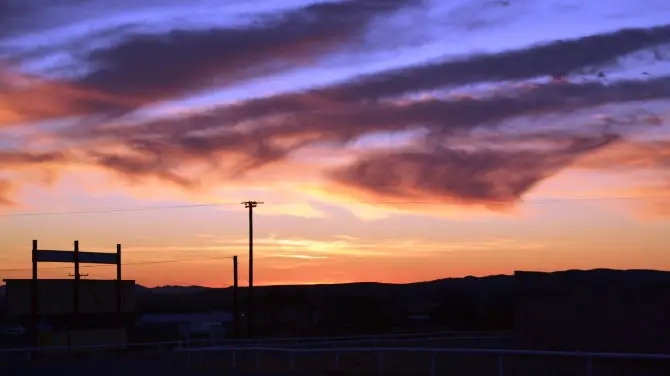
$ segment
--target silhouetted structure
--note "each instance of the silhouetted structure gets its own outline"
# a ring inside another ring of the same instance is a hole
[[[571,271],[555,273],[515,272],[516,295],[515,308],[515,329],[520,347],[556,350],[579,351],[654,353],[670,353],[670,294],[670,280],[666,273],[647,271],[625,271],[602,270],[598,271]]]
[[[74,241],[74,251],[46,250],[39,250],[34,239],[32,250],[32,279],[16,279],[4,280],[7,284],[7,315],[16,321],[29,321],[31,332],[38,344],[48,343],[59,345],[102,342],[106,343],[125,342],[127,337],[127,329],[132,320],[135,307],[135,281],[122,281],[121,276],[121,246],[117,244],[117,253],[80,252],[78,241]],[[81,280],[80,263],[112,264],[117,266],[117,280]],[[38,279],[38,262],[74,263],[73,279]],[[41,333],[43,340],[38,342]]]
[[[5,281],[7,285],[7,317],[12,321],[26,324],[28,328],[32,322],[37,321],[39,329],[34,329],[33,335],[39,334],[39,345],[56,345],[63,346],[77,344],[79,338],[87,337],[83,341],[87,343],[117,343],[126,341],[127,329],[132,324],[135,308],[135,281],[124,280],[121,284],[122,296],[122,313],[120,318],[117,308],[116,291],[119,284],[114,280],[94,280],[86,279],[79,282],[78,316],[74,316],[74,279],[38,279],[36,299],[38,303],[37,319],[33,319],[31,306],[33,296],[31,295],[32,279],[10,279]]]
[[[233,276],[234,280],[233,291],[233,334],[236,339],[239,335],[239,319],[238,296],[238,260],[237,256],[233,256]]]

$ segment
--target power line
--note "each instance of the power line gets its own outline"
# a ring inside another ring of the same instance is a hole
[[[142,211],[183,209],[217,207],[229,205],[239,205],[239,202],[224,202],[222,203],[200,204],[151,206],[128,208],[116,208],[100,209],[92,208],[68,209],[61,211],[45,212],[47,211],[28,210],[18,211],[6,213],[1,213],[0,217],[44,216],[51,215],[80,214],[89,214]],[[670,196],[629,196],[627,197],[595,197],[573,198],[540,199],[532,200],[519,200],[518,203],[533,204],[546,204],[570,202],[611,201],[670,200]],[[277,201],[271,202],[265,201],[265,203],[273,205],[308,204],[319,204],[323,205],[344,204],[382,204],[405,205],[435,205],[441,203],[438,201]],[[489,200],[480,204],[506,204],[510,203],[509,201],[495,200]],[[442,202],[446,204],[454,204],[451,202]]]
[[[227,205],[231,205],[231,203],[215,203],[213,204],[203,204],[181,205],[152,206],[131,208],[116,208],[100,209],[92,208],[68,209],[58,212],[42,212],[35,210],[30,210],[18,211],[11,213],[6,213],[0,214],[0,217],[31,216],[53,215],[72,214],[102,213],[125,212],[155,210],[162,210],[179,209],[213,207]]]
[[[155,264],[174,263],[196,261],[212,260],[233,259],[233,256],[227,256],[225,257],[199,258],[172,260],[146,261],[148,262],[123,263],[122,266],[133,265],[144,265]],[[0,269],[0,272],[8,272],[31,271],[33,268],[20,268],[18,269]],[[68,269],[72,269],[72,266],[61,266],[57,267],[42,267],[38,270],[45,270]],[[88,265],[80,266],[83,268],[91,268],[112,266],[114,265],[105,265],[102,264],[98,265]]]

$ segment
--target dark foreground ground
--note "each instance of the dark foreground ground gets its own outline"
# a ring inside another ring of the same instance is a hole
[[[325,349],[295,353],[270,351],[246,350],[237,351],[223,350],[196,352],[177,352],[157,348],[125,353],[110,352],[85,355],[73,360],[73,354],[43,354],[41,359],[30,361],[20,354],[4,353],[0,360],[0,376],[28,376],[57,375],[80,376],[207,376],[218,375],[279,376],[289,375],[302,376],[365,376],[378,374],[404,376],[498,376],[499,358],[494,355],[431,353],[429,348],[508,348],[503,340],[451,340],[427,341],[422,343],[388,342],[377,343],[377,347],[423,347],[426,351],[414,352],[401,349],[381,351],[360,351],[355,348],[374,346],[367,344],[338,345],[341,350]],[[506,356],[502,358],[503,376],[670,376],[670,361],[596,359],[592,361],[592,375],[588,374],[587,359],[571,357],[527,356]],[[305,343],[294,347],[306,349]]]
[[[81,362],[77,364],[37,364],[17,366],[0,366],[0,374],[4,376],[32,376],[55,375],[82,376],[212,376],[230,375],[269,376],[300,375],[305,376],[366,375],[379,375],[376,356],[352,355],[341,359],[339,372],[332,364],[332,359],[316,356],[300,359],[294,359],[294,371],[289,370],[289,362],[279,358],[265,359],[259,370],[254,370],[255,366],[253,361],[238,359],[238,369],[234,369],[217,358],[197,365],[181,364],[175,360],[131,362],[127,361],[121,362]],[[515,376],[588,376],[587,369],[583,360],[555,359],[505,358],[504,375]],[[434,375],[466,376],[499,376],[496,359],[489,357],[461,356],[460,358],[440,356],[436,361],[436,369]],[[593,364],[593,376],[667,376],[670,364],[643,362],[622,362],[598,361]],[[426,357],[410,356],[406,354],[396,354],[384,362],[383,375],[413,376],[431,375],[430,360]]]

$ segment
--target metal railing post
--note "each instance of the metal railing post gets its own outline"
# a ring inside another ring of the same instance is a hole
[[[340,368],[340,355],[339,351],[336,351],[335,354],[335,370],[339,370]]]
[[[256,369],[259,370],[260,370],[260,350],[256,350]]]
[[[589,357],[587,359],[587,376],[592,376],[593,374],[593,370],[592,359],[593,358]]]
[[[383,373],[383,353],[384,352],[380,351],[378,353],[378,371],[379,375],[382,375]]]
[[[294,370],[294,355],[293,351],[290,351],[289,354],[290,366],[290,370]]]
[[[436,376],[436,356],[435,352],[431,352],[431,376]]]
[[[234,351],[232,351],[232,365],[235,369],[237,367],[236,356],[236,352]]]
[[[498,355],[497,359],[498,367],[498,376],[504,376],[504,370],[503,355]]]

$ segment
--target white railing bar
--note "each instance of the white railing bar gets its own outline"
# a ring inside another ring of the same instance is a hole
[[[413,333],[391,334],[367,335],[335,336],[321,337],[284,337],[276,338],[254,339],[226,339],[221,341],[240,342],[254,342],[258,341],[269,342],[294,341],[328,340],[333,339],[357,339],[380,338],[416,337],[452,334],[483,333],[513,333],[513,330],[499,331],[455,331],[441,331],[433,332]]]
[[[121,344],[76,345],[74,346],[52,346],[36,347],[14,348],[0,348],[0,352],[45,351],[51,350],[109,348],[144,347],[171,345],[185,345],[199,343],[222,343],[231,342],[233,347],[237,342],[255,342],[250,345],[261,345],[267,343],[286,341],[304,341],[303,344],[324,343],[333,343],[329,341],[317,342],[312,342],[317,340],[338,339],[367,340],[402,337],[407,338],[417,337],[417,339],[422,339],[422,336],[473,333],[513,333],[513,331],[445,331],[441,332],[421,333],[390,334],[380,335],[339,336],[335,337],[306,337],[284,338],[233,339],[222,339],[218,340],[196,339],[172,341],[150,342],[140,342]],[[453,338],[451,337],[430,337],[426,339],[437,338]]]
[[[270,338],[248,339],[236,339],[228,338],[213,340],[209,340],[195,339],[182,341],[182,343],[189,343],[207,342],[211,344],[229,344],[234,347],[239,344],[248,343],[252,346],[281,342],[292,342],[292,344],[336,343],[336,341],[327,341],[331,339],[356,340],[370,340],[390,338],[390,339],[403,338],[423,339],[442,338],[453,338],[451,337],[435,337],[440,335],[461,334],[468,334],[487,333],[510,334],[515,333],[512,331],[445,331],[441,332],[419,333],[407,333],[400,335],[396,334],[374,335],[343,336],[335,337],[322,337]],[[491,338],[501,338],[505,336],[500,335],[498,336],[491,336]],[[425,336],[434,336],[432,337],[423,337]]]
[[[0,353],[15,352],[40,351],[74,350],[79,349],[111,348],[145,347],[161,346],[166,345],[178,345],[185,342],[183,341],[172,341],[168,342],[150,342],[142,343],[110,344],[92,344],[88,345],[60,346],[47,346],[41,347],[19,348],[0,348]]]
[[[298,342],[307,344],[316,343],[332,343],[336,341],[329,341],[338,339],[349,340],[363,340],[407,338],[414,338],[418,339],[425,338],[436,338],[441,335],[461,334],[494,333],[499,334],[494,337],[503,337],[504,334],[513,334],[515,331],[445,331],[443,332],[417,333],[396,334],[376,335],[342,336],[334,337],[307,337],[285,338],[246,339],[222,339],[209,342],[211,343],[224,344],[229,343],[234,346],[238,344],[247,343],[251,345],[269,344],[279,342]],[[441,338],[449,338],[447,337],[438,337]]]
[[[302,352],[306,353],[313,352],[371,352],[375,351],[394,352],[426,352],[470,354],[475,355],[481,354],[486,355],[527,355],[546,356],[567,357],[590,358],[635,359],[647,359],[670,360],[670,354],[646,354],[624,353],[571,352],[565,351],[529,350],[487,349],[468,349],[446,348],[391,347],[377,348],[338,348],[302,349],[288,348],[266,347],[229,347],[225,348],[203,347],[204,348],[174,349],[178,352],[207,351],[257,351],[280,352]]]
[[[186,345],[200,343],[215,343],[228,342],[224,340],[215,341],[196,339],[181,341],[149,342],[118,344],[110,344],[58,346],[31,347],[25,348],[0,348],[0,353],[15,352],[44,351],[73,350],[82,349],[111,348],[130,348],[176,345]],[[426,340],[426,341],[435,340],[464,339],[503,339],[511,337],[476,337],[433,337],[405,338],[393,340],[399,342],[406,342]],[[313,345],[347,343],[360,343],[373,342],[387,337],[377,338],[374,337],[370,338],[363,338],[363,339],[344,341],[314,342],[308,341],[291,344],[295,346],[306,345]],[[237,346],[234,344],[229,345],[196,347],[191,349],[196,350],[202,348],[216,348],[220,349],[229,348],[245,348],[262,345],[262,343]],[[348,337],[338,337],[342,339]],[[330,337],[321,337],[325,339]]]
[[[399,342],[403,343],[410,342],[428,341],[449,340],[478,339],[478,340],[491,339],[511,339],[515,337],[511,336],[504,336],[506,337],[498,336],[484,337],[476,336],[469,336],[465,337],[432,337],[412,338],[390,339],[385,341]],[[334,341],[324,342],[306,342],[290,344],[289,345],[293,348],[301,346],[326,345],[348,344],[378,342],[381,339],[362,339],[360,340]],[[258,347],[253,345],[234,346],[236,345],[210,346],[203,346],[203,347],[224,349],[228,348],[247,347]],[[288,344],[279,344],[271,347],[286,345]]]

